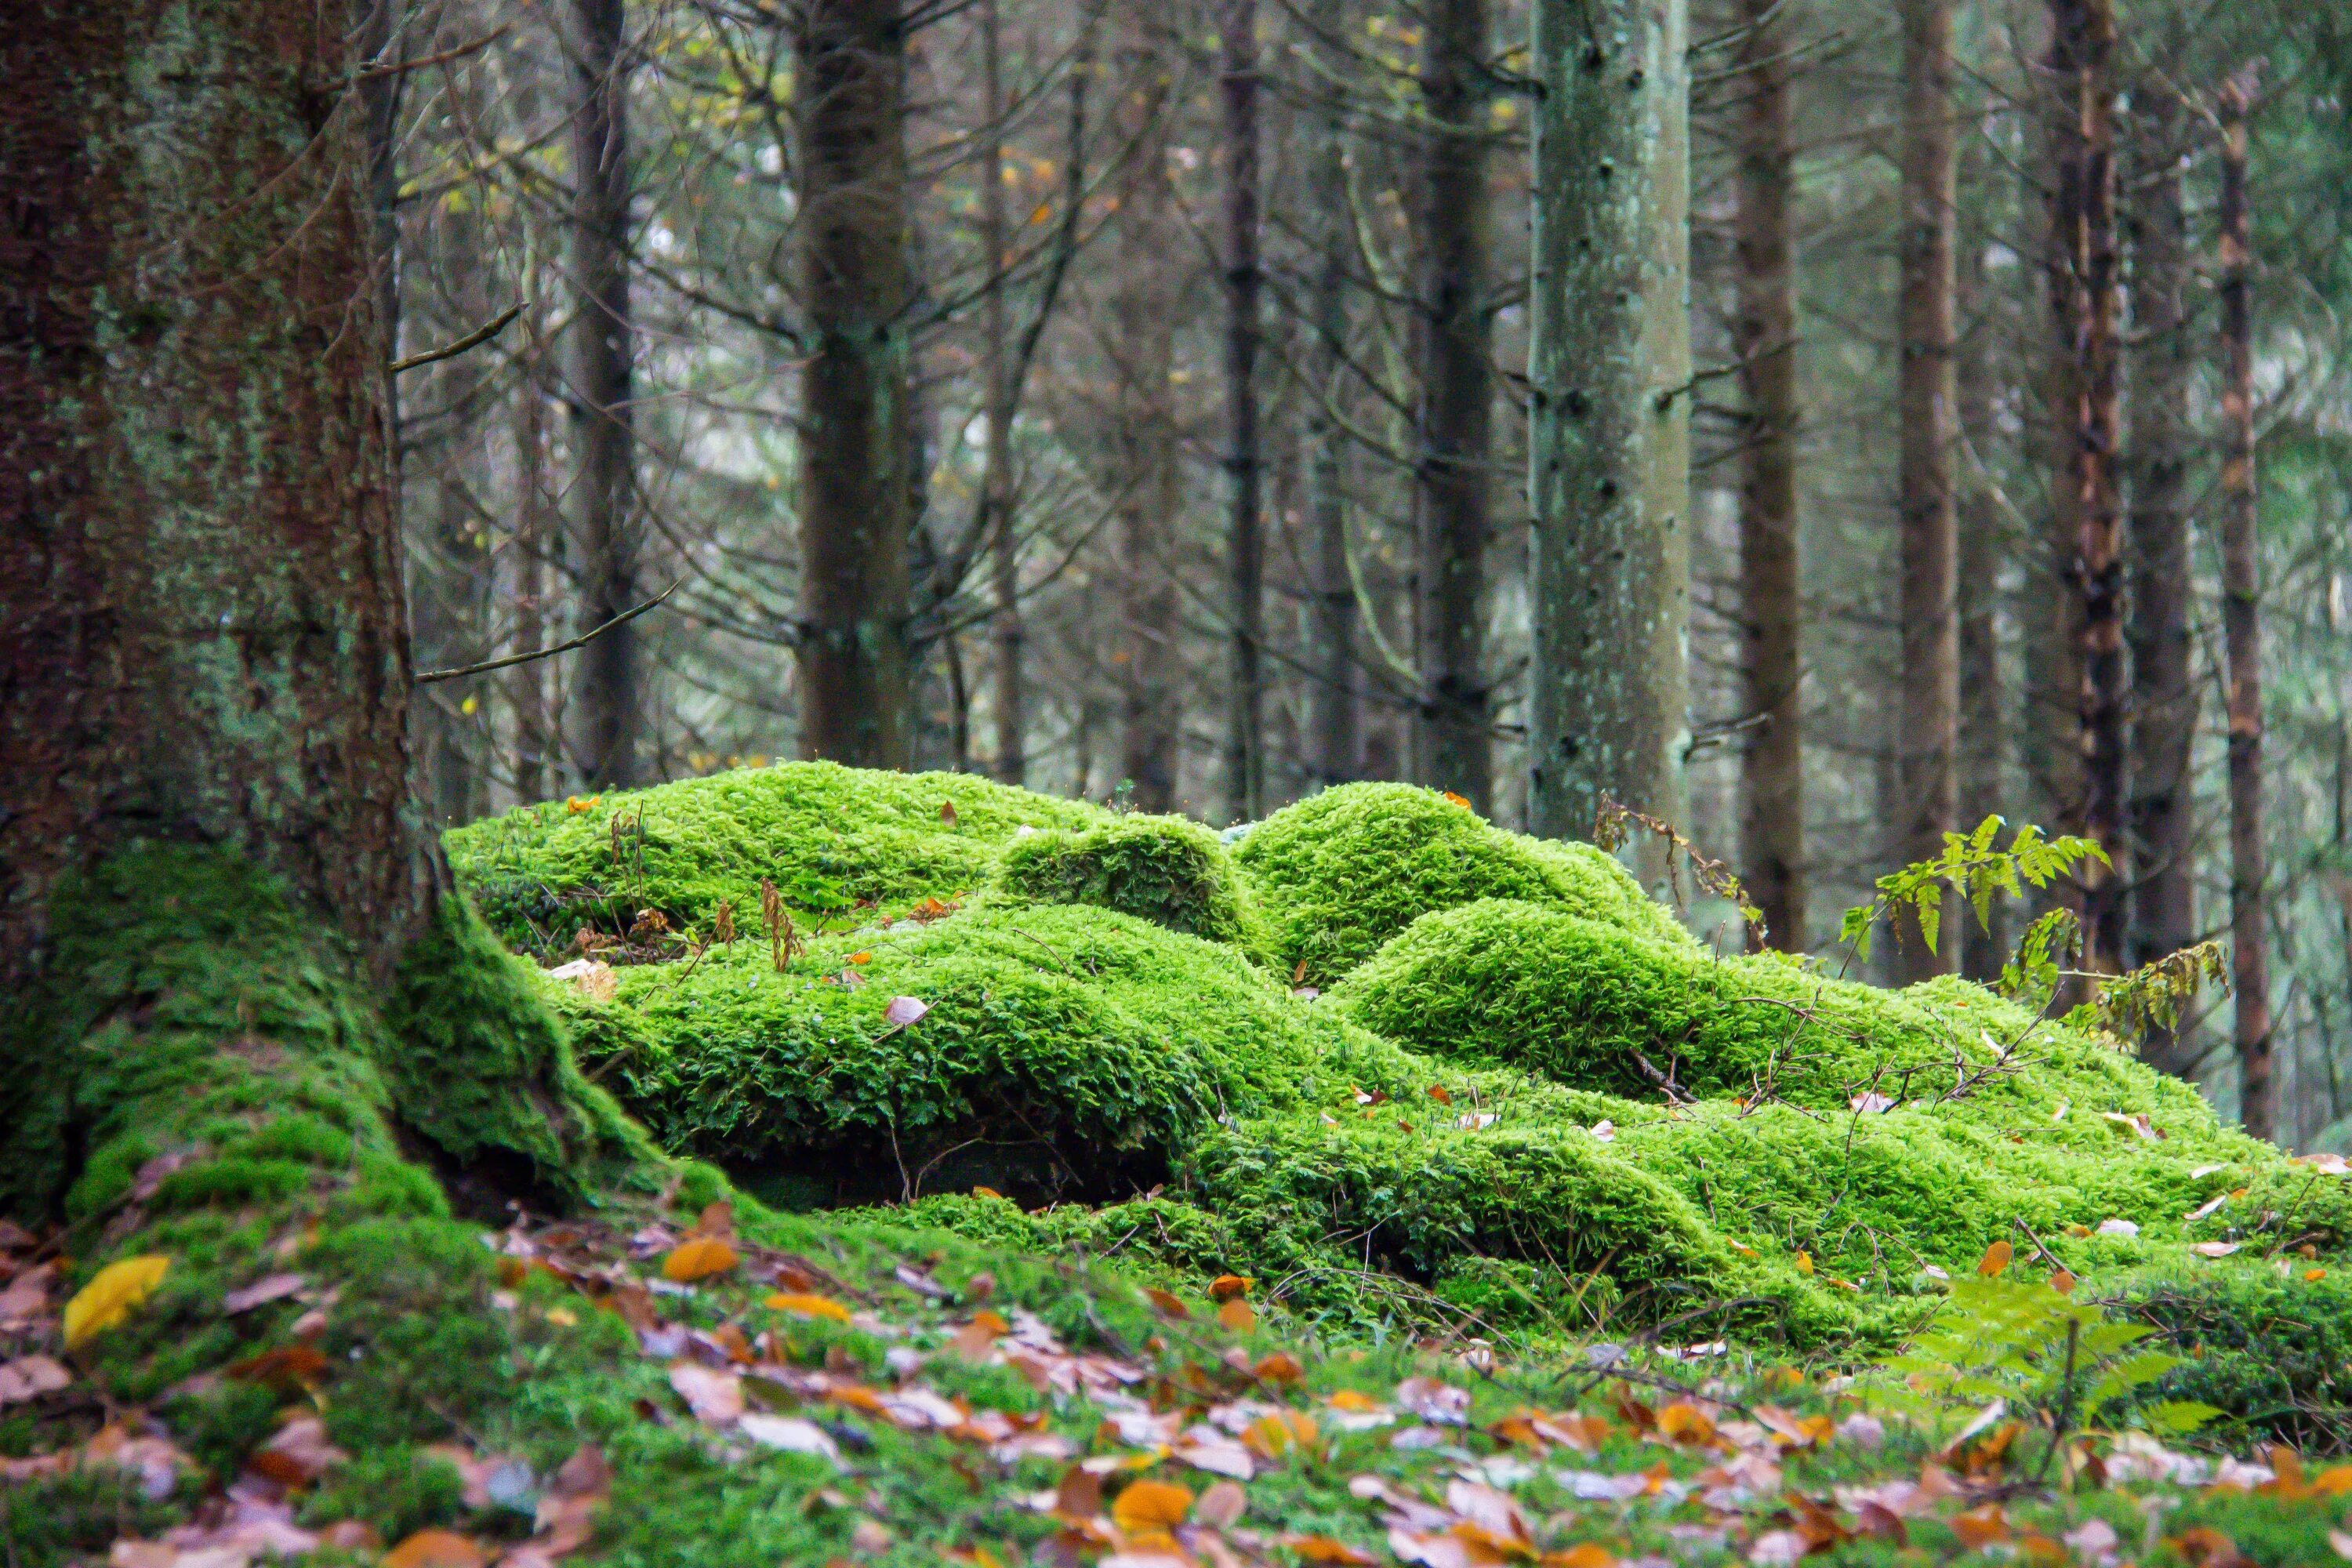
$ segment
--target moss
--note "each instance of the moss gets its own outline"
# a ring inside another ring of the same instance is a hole
[[[818,763],[793,763],[764,770],[742,770],[600,797],[578,811],[563,801],[523,808],[455,830],[446,838],[451,864],[499,934],[513,946],[541,952],[568,943],[582,926],[625,931],[643,908],[661,910],[675,927],[708,928],[721,900],[730,902],[740,929],[756,929],[762,878],[805,913],[832,914],[858,902],[895,908],[976,890],[986,881],[997,850],[1021,828],[1084,830],[1112,820],[1100,807],[1039,795],[962,773],[898,774]]]
[[[2337,1453],[2352,1450],[2352,1283],[2335,1271],[2296,1267],[2282,1271],[2261,1262],[2227,1266],[2147,1270],[2112,1281],[2099,1293],[2114,1310],[2150,1325],[2184,1362],[2145,1393],[2146,1400],[2187,1399],[2212,1405],[2223,1413],[2200,1440],[2239,1450],[2283,1441],[2299,1451]]]
[[[1243,838],[1235,858],[1275,928],[1278,955],[1286,966],[1304,962],[1307,977],[1324,984],[1347,973],[1422,914],[1487,899],[1516,899],[1554,907],[1666,943],[1693,945],[1691,937],[1613,859],[1590,846],[1538,840],[1499,830],[1441,794],[1402,784],[1359,784],[1328,790],[1275,814]]]
[[[1272,936],[1218,837],[1190,819],[1176,816],[1123,816],[1102,826],[1084,830],[1017,835],[1000,855],[994,887],[1008,897],[1036,902],[1083,904],[1126,912],[1171,931],[1239,947],[1259,960],[1271,962]]]

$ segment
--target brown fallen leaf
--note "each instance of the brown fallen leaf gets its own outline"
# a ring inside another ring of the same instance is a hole
[[[1227,1273],[1213,1279],[1207,1289],[1212,1301],[1221,1304],[1238,1297],[1246,1296],[1255,1284],[1254,1278]]]
[[[1229,1527],[1242,1517],[1246,1508],[1246,1493],[1242,1486],[1231,1479],[1217,1481],[1202,1493],[1194,1506],[1192,1517],[1199,1524],[1220,1530]]]
[[[1282,1537],[1283,1544],[1305,1563],[1334,1568],[1372,1568],[1380,1560],[1368,1553],[1321,1534],[1292,1534]]]
[[[248,1471],[287,1487],[306,1486],[334,1466],[346,1462],[350,1456],[329,1442],[323,1420],[315,1415],[299,1415],[286,1422],[246,1463]]]
[[[665,1278],[674,1283],[689,1283],[730,1271],[737,1267],[738,1256],[732,1245],[716,1237],[691,1237],[678,1245],[665,1260],[662,1272]]]
[[[1156,1529],[1167,1530],[1183,1522],[1195,1499],[1191,1489],[1179,1484],[1139,1479],[1121,1489],[1112,1505],[1112,1518],[1121,1530],[1132,1532]]]
[[[2003,1238],[1990,1245],[1976,1268],[1979,1276],[1988,1278],[1996,1277],[2005,1270],[2013,1258],[2014,1249],[2010,1242]]]
[[[289,1297],[302,1289],[308,1282],[306,1276],[299,1273],[278,1273],[267,1276],[239,1289],[227,1292],[223,1300],[224,1310],[231,1315],[237,1315],[265,1304]]]
[[[1181,1300],[1166,1290],[1156,1287],[1147,1287],[1145,1293],[1154,1307],[1165,1316],[1177,1321],[1189,1320],[1192,1314]]]
[[[14,1404],[26,1402],[65,1388],[72,1382],[72,1374],[64,1365],[47,1355],[30,1354],[0,1363],[0,1410]]]
[[[742,1416],[745,1407],[740,1377],[734,1373],[706,1367],[692,1362],[681,1361],[671,1363],[667,1373],[669,1383],[698,1419],[709,1424],[726,1425]]]
[[[417,1531],[387,1552],[381,1560],[380,1568],[486,1568],[491,1558],[487,1549],[468,1536],[439,1528]]]
[[[1227,1300],[1218,1309],[1219,1323],[1229,1331],[1238,1334],[1245,1334],[1254,1331],[1257,1323],[1257,1314],[1247,1300],[1237,1296]]]

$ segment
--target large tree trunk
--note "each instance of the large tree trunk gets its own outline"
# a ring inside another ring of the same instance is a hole
[[[1958,429],[1974,457],[1956,486],[1958,570],[1956,599],[1960,696],[1958,772],[1961,826],[1969,828],[2006,809],[2006,762],[2013,718],[2003,684],[1998,614],[2006,547],[1991,468],[1999,434],[1995,407],[1998,379],[1995,354],[2000,321],[1986,275],[1984,232],[1978,230],[1960,245],[1957,279],[1957,315],[1966,322],[1956,376]],[[1982,926],[1971,917],[1961,920],[1962,973],[1981,983],[1996,979],[2009,952],[2010,900],[1997,892],[1990,902]]]
[[[1601,796],[1669,817],[1681,816],[1687,717],[1690,354],[1687,307],[1688,84],[1685,0],[1535,0],[1531,14],[1534,68],[1544,88],[1534,111],[1530,371],[1531,585],[1534,627],[1530,687],[1529,816],[1534,831],[1553,837],[1590,832]]]
[[[1221,85],[1225,161],[1224,263],[1227,311],[1224,348],[1228,524],[1227,558],[1231,674],[1223,754],[1225,816],[1234,822],[1256,819],[1264,808],[1262,520],[1260,516],[1261,456],[1255,369],[1260,333],[1259,166],[1257,0],[1226,0],[1220,26],[1222,43]]]
[[[800,8],[798,88],[801,145],[800,276],[810,343],[801,376],[801,512],[800,743],[803,755],[870,767],[904,768],[912,759],[908,635],[908,398],[907,159],[903,138],[905,36],[898,0],[810,0]]]
[[[1492,769],[1483,629],[1491,398],[1491,321],[1486,294],[1490,228],[1486,174],[1486,0],[1438,0],[1426,13],[1423,77],[1423,242],[1425,255],[1419,444],[1417,458],[1419,690],[1416,746],[1422,783],[1461,795],[1482,815],[1491,809]]]
[[[1171,220],[1173,199],[1167,171],[1171,50],[1147,10],[1127,10],[1117,52],[1118,143],[1132,149],[1119,177],[1118,247],[1108,299],[1115,387],[1108,440],[1111,489],[1118,510],[1122,627],[1115,658],[1122,707],[1120,776],[1137,810],[1164,813],[1175,809],[1182,706],[1175,563],[1181,495],[1176,412],[1171,391],[1180,233]]]
[[[2025,671],[2027,717],[2021,741],[2026,770],[2038,795],[2035,813],[2045,825],[2072,832],[2081,826],[2083,755],[2079,741],[2082,604],[2072,574],[2081,511],[2074,454],[2079,433],[2080,367],[2074,350],[2074,240],[2079,228],[2081,201],[2077,80],[2078,41],[2054,22],[2039,78],[2033,167],[2023,173],[2039,195],[2045,216],[2041,262],[2048,329],[2037,383],[2040,455],[2047,482],[2048,527],[2029,559]]]
[[[1349,565],[1344,477],[1345,436],[1328,401],[1339,397],[1349,321],[1347,289],[1353,229],[1347,195],[1348,118],[1345,88],[1344,0],[1321,0],[1314,15],[1320,49],[1333,76],[1318,116],[1318,139],[1307,173],[1316,254],[1311,302],[1311,339],[1307,359],[1313,380],[1305,411],[1308,441],[1307,511],[1312,538],[1315,651],[1308,700],[1309,758],[1316,783],[1325,787],[1356,779],[1361,767],[1361,680],[1357,647],[1359,605]]]
[[[1006,111],[1002,78],[1001,19],[998,0],[985,0],[981,16],[986,124],[981,171],[983,184],[983,224],[988,271],[984,304],[982,371],[986,425],[982,502],[991,562],[993,700],[996,739],[993,771],[1000,782],[1020,785],[1025,779],[1024,627],[1019,596],[1018,536],[1015,528],[1012,442],[1013,400],[1008,331],[1009,252],[1004,190],[1003,123]]]
[[[1896,735],[1897,858],[1906,863],[1935,858],[1958,820],[1957,763],[1959,694],[1956,589],[1958,539],[1953,489],[1954,409],[1955,169],[1949,0],[1904,0],[1903,19],[1906,94],[1901,163],[1899,352],[1901,718]],[[1915,981],[1946,971],[1956,954],[1962,921],[1947,921],[1939,947],[1931,949],[1915,925],[1899,933],[1903,977]]]
[[[2190,351],[2184,313],[2189,266],[2183,194],[2180,104],[2165,84],[2152,82],[2136,100],[2134,200],[2129,210],[2135,334],[2141,347],[2134,383],[2129,640],[2132,671],[2130,833],[2135,870],[2126,963],[2136,968],[2194,942],[2194,796],[2189,770],[2198,705],[2191,679],[2190,577],[2187,487]],[[2155,1030],[2143,1044],[2142,1058],[2162,1070],[2183,1072],[2189,1062],[2173,1030]]]
[[[2216,104],[2222,132],[2220,265],[2222,339],[2225,352],[2222,554],[2224,634],[2227,664],[2231,900],[2235,1044],[2239,1064],[2241,1121],[2253,1137],[2271,1138],[2276,1125],[2265,921],[2266,852],[2263,836],[2263,710],[2257,479],[2252,363],[2252,258],[2247,173],[2247,112],[2255,84],[2250,69],[2225,81]]]
[[[2062,98],[2053,232],[2064,259],[2061,353],[2071,361],[2068,462],[2061,482],[2071,490],[2074,663],[2079,680],[2074,731],[2080,757],[2079,789],[2068,826],[2099,845],[2116,863],[2112,870],[2088,861],[2078,875],[2085,968],[2110,973],[2120,967],[2124,931],[2123,824],[2126,678],[2122,631],[2123,557],[2116,465],[2118,414],[2111,59],[2116,37],[2112,0],[2052,0],[2053,89]]]
[[[627,148],[625,0],[571,0],[571,58],[575,99],[572,130],[574,189],[572,220],[572,501],[578,589],[576,621],[582,632],[606,624],[638,603],[633,388],[634,345],[630,295],[630,166]],[[616,625],[582,651],[572,682],[574,714],[571,747],[581,782],[591,788],[625,787],[643,782],[644,698],[636,624]]]
[[[1738,130],[1738,205],[1737,226],[1738,310],[1735,335],[1747,415],[1740,452],[1740,538],[1742,672],[1750,729],[1742,752],[1741,873],[1765,920],[1767,942],[1784,951],[1802,952],[1807,944],[1807,874],[1804,815],[1801,683],[1802,615],[1796,459],[1800,419],[1795,362],[1795,290],[1789,211],[1793,184],[1786,6],[1782,0],[1742,0],[1740,53],[1745,106]]]

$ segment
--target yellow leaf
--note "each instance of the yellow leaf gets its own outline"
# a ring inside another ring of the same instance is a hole
[[[1225,1301],[1220,1308],[1218,1313],[1219,1321],[1227,1331],[1238,1334],[1246,1334],[1256,1327],[1257,1315],[1247,1300],[1237,1296]]]
[[[730,1271],[739,1262],[735,1249],[725,1241],[708,1237],[696,1237],[684,1241],[669,1254],[663,1266],[664,1277],[673,1282],[687,1283]]]
[[[971,1195],[979,1197],[1003,1200],[1003,1194],[994,1188],[982,1184],[976,1184],[970,1189]]]
[[[1618,1560],[1609,1550],[1596,1542],[1583,1542],[1561,1552],[1549,1553],[1543,1558],[1544,1568],[1613,1568]]]
[[[1321,1534],[1294,1534],[1284,1538],[1284,1543],[1305,1563],[1339,1568],[1365,1568],[1380,1561],[1371,1555]]]
[[[1194,1494],[1188,1488],[1174,1483],[1139,1479],[1122,1489],[1112,1505],[1112,1518],[1121,1530],[1131,1532],[1152,1529],[1168,1529],[1182,1522],[1190,1511]]]
[[[2304,1271],[2303,1279],[2308,1283],[2315,1283],[2325,1279],[2328,1271],[2324,1268],[2313,1268]]]
[[[1796,1255],[1795,1267],[1799,1272],[1810,1276],[1815,1272],[1815,1266],[1812,1258],[1808,1251],[1800,1250]]]
[[[160,1255],[148,1255],[118,1260],[102,1269],[67,1303],[63,1317],[64,1345],[70,1352],[97,1334],[125,1321],[133,1308],[152,1292],[168,1272],[170,1258]]]
[[[1246,1295],[1255,1282],[1254,1278],[1224,1273],[1213,1280],[1209,1287],[1209,1295],[1213,1300],[1221,1303]]]
[[[845,1322],[850,1320],[850,1311],[841,1302],[824,1296],[803,1293],[775,1293],[766,1298],[765,1303],[770,1309],[790,1312],[804,1318],[821,1318]]]

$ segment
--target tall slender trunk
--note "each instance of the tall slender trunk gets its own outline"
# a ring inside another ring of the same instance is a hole
[[[1589,832],[1601,795],[1672,818],[1682,815],[1687,708],[1690,359],[1688,320],[1688,79],[1686,0],[1533,0],[1531,54],[1544,90],[1535,104],[1529,350],[1532,647],[1528,817],[1536,832],[1555,837]]]
[[[2073,492],[2071,570],[2078,681],[2075,732],[2080,757],[2079,793],[2070,826],[2105,849],[2116,864],[2112,870],[2087,861],[2078,877],[2086,969],[2117,971],[2124,950],[2124,806],[2126,676],[2122,632],[2121,513],[2116,483],[2118,385],[2115,313],[2117,290],[2111,65],[2116,32],[2112,0],[2053,0],[2053,62],[2063,47],[2068,68],[2053,73],[2070,121],[2061,137],[2056,171],[2063,224],[2053,226],[2064,258],[2063,352],[2072,361],[2071,441],[2064,481]]]
[[[1801,952],[1808,942],[1801,697],[1802,619],[1797,476],[1798,402],[1795,353],[1795,293],[1790,209],[1793,181],[1786,7],[1782,0],[1742,0],[1738,64],[1743,73],[1745,108],[1738,129],[1738,205],[1737,223],[1738,312],[1735,337],[1747,415],[1740,455],[1740,551],[1743,681],[1750,729],[1742,752],[1741,868],[1773,947]]]
[[[983,227],[990,272],[983,309],[983,382],[987,400],[983,494],[992,569],[995,777],[1016,786],[1024,781],[1026,707],[1024,671],[1024,626],[1019,595],[1019,566],[1012,451],[1013,391],[1008,353],[1008,233],[1004,193],[1003,124],[1006,109],[1002,79],[1000,0],[985,0],[982,12],[986,136],[982,169],[984,184]]]
[[[627,148],[625,0],[571,0],[571,58],[576,100],[572,124],[574,191],[572,241],[572,494],[578,580],[575,620],[582,630],[604,625],[638,602],[633,388],[634,345],[630,295],[630,165]],[[625,787],[642,782],[643,695],[638,629],[633,621],[604,633],[580,653],[573,681],[574,721],[571,746],[578,774],[591,787]]]
[[[912,710],[908,638],[910,429],[907,158],[904,142],[905,32],[898,0],[806,0],[799,14],[799,108],[802,172],[799,271],[810,342],[801,382],[801,514],[800,743],[803,755],[871,767],[903,768],[912,761]]]
[[[1436,0],[1426,11],[1423,76],[1423,242],[1425,255],[1419,442],[1415,479],[1418,491],[1419,693],[1416,743],[1423,783],[1461,795],[1482,815],[1491,809],[1492,769],[1483,628],[1492,390],[1491,329],[1486,287],[1491,238],[1486,165],[1487,9],[1486,0]]]
[[[2228,681],[2228,738],[2234,1040],[2240,1070],[2241,1120],[2248,1134],[2270,1139],[2276,1125],[2264,901],[2266,873],[2263,804],[2258,495],[2252,367],[2252,257],[2249,206],[2247,114],[2256,84],[2250,68],[2225,80],[2216,102],[2222,134],[2220,252],[2221,330],[2225,356],[2222,555],[2224,636]]]
[[[1115,393],[1108,442],[1120,548],[1121,645],[1117,651],[1121,704],[1120,775],[1139,810],[1165,813],[1175,809],[1181,714],[1177,592],[1172,574],[1181,494],[1177,420],[1171,391],[1178,247],[1167,169],[1171,51],[1148,10],[1127,9],[1117,51],[1120,89],[1117,119],[1120,143],[1133,148],[1119,179],[1118,259],[1109,271]]]
[[[1224,351],[1227,406],[1228,584],[1231,632],[1231,680],[1223,749],[1224,813],[1230,821],[1251,821],[1262,814],[1264,802],[1262,520],[1260,515],[1261,458],[1255,370],[1260,334],[1259,167],[1257,0],[1225,0],[1221,25],[1221,80],[1226,166],[1224,258],[1227,313]]]
[[[414,635],[419,658],[434,668],[467,663],[484,656],[481,637],[487,621],[488,558],[486,535],[467,492],[464,449],[443,457],[457,471],[442,473],[436,486],[433,529],[415,572]],[[488,727],[478,710],[488,684],[483,677],[474,676],[439,685],[423,697],[428,716],[422,729],[423,795],[437,824],[455,826],[482,814],[488,759],[481,743]]]
[[[1308,440],[1307,509],[1312,540],[1316,647],[1308,702],[1310,764],[1317,783],[1327,787],[1360,777],[1361,743],[1361,679],[1357,646],[1359,605],[1349,566],[1343,473],[1344,435],[1327,400],[1339,398],[1349,321],[1347,284],[1353,230],[1347,193],[1349,126],[1345,89],[1345,0],[1318,0],[1314,26],[1332,75],[1318,118],[1318,143],[1307,172],[1311,220],[1315,226],[1316,260],[1312,289],[1312,338],[1307,359],[1313,380],[1305,414]]]
[[[2042,262],[2049,331],[2037,384],[2041,454],[2047,483],[2048,528],[2030,558],[2026,671],[2028,718],[2021,738],[2027,769],[2038,792],[2037,816],[2055,828],[2076,832],[2082,825],[2083,777],[2079,721],[2082,604],[2072,572],[2082,512],[2075,460],[2081,399],[2080,366],[2074,342],[2075,240],[2080,226],[2082,161],[2079,153],[2078,39],[2071,36],[2053,11],[2052,34],[2041,70],[2034,167],[2045,217]]]
[[[1898,856],[1904,863],[1934,858],[1958,817],[1958,654],[1956,596],[1958,539],[1952,477],[1955,430],[1954,320],[1956,197],[1950,0],[1904,0],[1905,110],[1902,140],[1899,326],[1901,721],[1895,740]],[[1953,921],[1938,948],[1929,947],[1915,926],[1901,934],[1901,970],[1906,979],[1923,979],[1952,966],[1962,922]]]
[[[513,541],[514,652],[527,652],[546,643],[548,565],[554,531],[550,527],[546,467],[545,391],[539,313],[536,305],[527,308],[520,383],[514,398],[517,494]],[[518,799],[525,804],[546,797],[554,788],[554,756],[545,659],[515,666],[506,676],[507,698],[513,715],[513,772]],[[535,291],[538,279],[527,272],[524,288]]]
[[[2190,580],[2187,486],[2190,349],[2184,313],[2189,264],[2180,164],[2182,118],[2178,96],[2158,82],[2136,98],[2134,199],[2129,207],[2135,335],[2140,344],[2133,389],[2129,639],[2132,676],[2129,828],[2135,879],[2125,963],[2136,968],[2194,942],[2194,799],[2189,769],[2198,706],[2191,678]],[[2184,1071],[2189,1060],[2172,1030],[2158,1030],[2143,1044],[2142,1057],[2161,1070]]]
[[[370,284],[372,211],[362,117],[323,115],[310,84],[347,72],[343,11],[296,0],[230,0],[193,12],[159,1],[27,0],[0,27],[0,167],[8,170],[11,219],[0,226],[0,994],[28,997],[69,880],[139,841],[166,841],[241,859],[278,879],[365,973],[382,982],[432,914],[446,879],[409,791],[407,649],[379,290]],[[123,998],[110,1050],[131,1044],[149,1006]],[[172,1082],[190,1083],[194,1060],[177,1044]]]
[[[2006,809],[2006,763],[2012,714],[2003,685],[1998,613],[2006,549],[1991,470],[1997,437],[1996,299],[1986,275],[1984,234],[1979,230],[1959,243],[1956,280],[1957,316],[1963,324],[1956,377],[1958,427],[1974,460],[1962,470],[1955,489],[1958,569],[1956,599],[1960,697],[1958,769],[1961,826],[1969,828]],[[1961,920],[1962,972],[1972,980],[1992,981],[2009,954],[2010,901],[2004,895],[1995,894],[1979,926],[1972,917]]]

